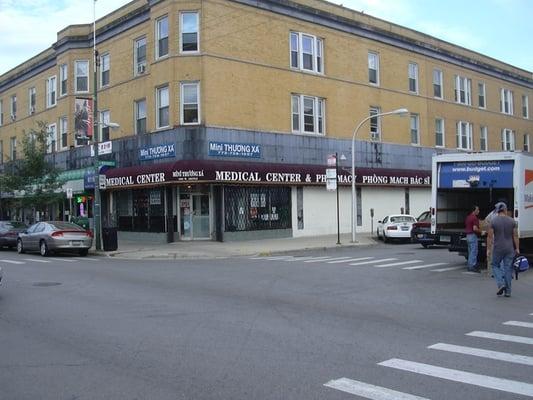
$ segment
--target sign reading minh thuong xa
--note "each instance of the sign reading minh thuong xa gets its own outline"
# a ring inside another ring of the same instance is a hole
[[[171,158],[175,157],[175,146],[174,142],[169,144],[164,144],[149,146],[144,147],[139,150],[139,158],[141,161],[148,160],[167,158]]]
[[[211,156],[231,157],[254,158],[261,158],[261,147],[260,145],[244,143],[234,143],[220,142],[210,141],[209,146],[208,155]]]

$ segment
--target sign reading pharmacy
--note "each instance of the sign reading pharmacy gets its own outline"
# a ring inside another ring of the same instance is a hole
[[[174,142],[169,144],[164,144],[144,147],[139,150],[139,158],[141,161],[166,158],[171,158],[175,157],[175,146]]]
[[[244,143],[234,143],[220,142],[210,141],[209,146],[208,155],[211,156],[231,157],[254,158],[261,158],[261,147],[260,145]]]

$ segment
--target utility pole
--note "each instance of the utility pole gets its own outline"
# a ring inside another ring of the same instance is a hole
[[[94,64],[93,68],[94,76],[93,83],[94,87],[93,96],[93,125],[94,169],[94,191],[93,208],[94,230],[95,249],[98,251],[102,250],[101,235],[101,200],[99,184],[99,166],[98,131],[98,114],[97,91],[97,74],[99,62],[98,57],[98,52],[96,49],[96,0],[94,0],[93,7],[93,42]]]

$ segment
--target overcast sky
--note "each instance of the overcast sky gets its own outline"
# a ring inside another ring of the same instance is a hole
[[[523,69],[533,72],[533,0],[341,0],[334,3],[392,22],[411,28],[494,58]],[[57,32],[71,24],[93,23],[93,0],[0,0],[0,75],[6,72],[51,46],[57,39]],[[96,13],[97,19],[129,2],[128,0],[98,0],[96,4]]]

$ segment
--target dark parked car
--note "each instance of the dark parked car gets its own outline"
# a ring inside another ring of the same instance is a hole
[[[42,256],[46,256],[53,252],[65,251],[76,252],[82,256],[86,256],[92,245],[92,233],[73,223],[60,221],[50,221],[46,222],[39,222],[31,226],[23,232],[19,233],[17,241],[17,249],[18,253],[22,253],[26,251],[38,251]]]
[[[27,227],[24,223],[16,221],[0,221],[0,248],[4,247],[8,247],[10,249],[16,247],[17,241],[17,237],[19,233],[27,229]]]
[[[419,243],[425,248],[434,245],[444,245],[448,246],[451,241],[451,237],[449,234],[436,232],[436,234],[431,234],[431,216],[430,211],[425,211],[417,218],[417,222],[413,224],[411,232],[411,239],[413,243]]]

